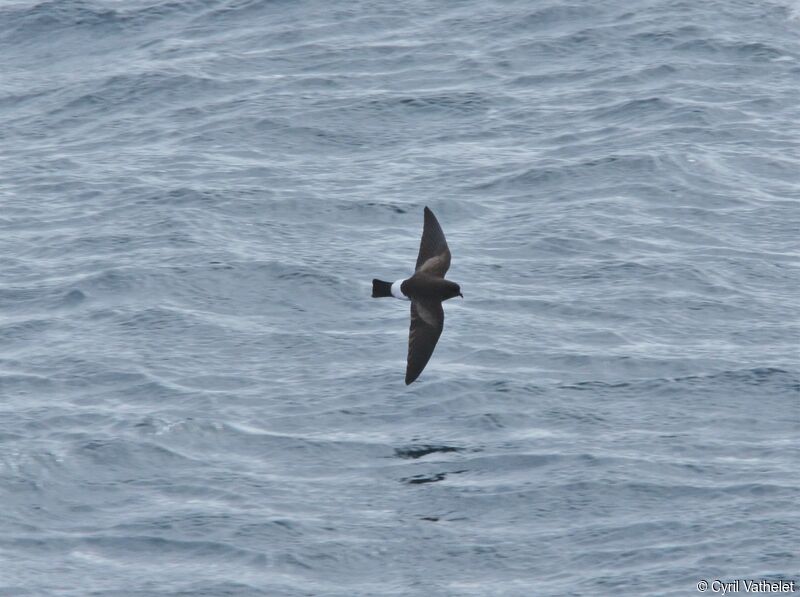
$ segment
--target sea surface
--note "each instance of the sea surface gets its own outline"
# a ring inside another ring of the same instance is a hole
[[[382,1],[180,0],[5,0],[0,3],[0,596],[586,596],[695,595],[700,580],[800,579],[800,3],[774,0],[542,0]],[[403,384],[408,333],[408,303],[370,299],[372,277],[395,281],[413,272],[426,204],[438,215],[453,254],[449,278],[461,284],[465,298],[447,301],[444,335],[419,381]]]

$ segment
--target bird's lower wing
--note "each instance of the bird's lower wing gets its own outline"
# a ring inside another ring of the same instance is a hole
[[[421,373],[429,361],[443,329],[444,313],[441,302],[427,302],[414,301],[411,305],[410,314],[411,316],[407,365],[405,380],[406,385],[412,383]]]

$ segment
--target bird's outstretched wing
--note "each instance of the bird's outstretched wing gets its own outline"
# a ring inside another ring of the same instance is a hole
[[[429,360],[443,330],[444,318],[444,313],[441,302],[428,302],[414,301],[411,305],[410,314],[411,316],[407,365],[405,380],[406,385],[412,383],[422,372]]]
[[[424,227],[416,267],[416,271],[443,278],[450,265],[451,255],[443,232],[434,214],[429,208],[425,206],[424,213]]]

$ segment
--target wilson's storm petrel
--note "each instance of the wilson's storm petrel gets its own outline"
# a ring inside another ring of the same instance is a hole
[[[443,278],[450,266],[451,256],[443,231],[430,208],[424,207],[424,227],[415,272],[410,278],[398,280],[393,283],[373,279],[372,298],[391,297],[411,301],[410,314],[411,318],[405,383],[408,385],[418,378],[428,362],[442,332],[444,322],[443,301],[458,296],[463,297],[459,285]]]

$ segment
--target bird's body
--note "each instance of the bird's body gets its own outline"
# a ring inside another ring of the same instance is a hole
[[[390,297],[411,301],[411,319],[407,365],[405,383],[410,384],[419,376],[429,360],[443,329],[444,317],[442,302],[456,296],[462,296],[459,285],[443,278],[450,266],[451,255],[445,238],[437,219],[429,208],[424,209],[425,221],[415,273],[409,279],[402,279],[392,283],[373,279],[373,298]]]
[[[410,278],[401,283],[401,292],[412,301],[427,301],[432,300],[441,302],[460,295],[460,289],[459,285],[446,279],[419,272]]]

